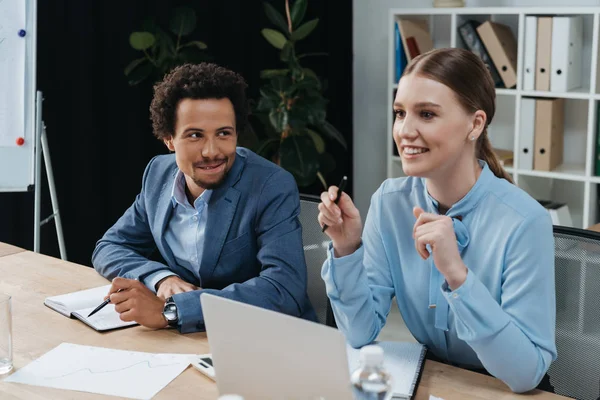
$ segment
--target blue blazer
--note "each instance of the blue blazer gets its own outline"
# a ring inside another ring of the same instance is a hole
[[[307,276],[299,218],[300,208],[298,189],[292,175],[285,170],[244,148],[238,148],[234,163],[222,185],[213,191],[208,204],[205,242],[200,271],[202,289],[172,296],[178,308],[180,333],[204,330],[204,322],[200,299],[201,293],[208,293],[315,321],[316,315],[307,297]],[[190,271],[178,265],[164,237],[172,212],[171,193],[174,178],[178,170],[174,154],[156,156],[150,161],[144,173],[141,191],[132,205],[98,242],[92,256],[93,267],[103,276],[110,280],[118,276],[141,281],[154,272],[165,269],[164,264],[148,259],[157,248],[168,268],[185,280],[196,285],[200,284]]]

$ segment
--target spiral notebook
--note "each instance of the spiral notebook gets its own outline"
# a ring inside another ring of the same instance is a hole
[[[121,320],[113,304],[109,304],[92,316],[88,317],[89,313],[97,307],[104,299],[110,288],[110,285],[103,286],[71,293],[46,298],[44,304],[48,307],[67,317],[78,319],[97,331],[103,331],[126,327],[137,324],[134,322],[125,322]]]
[[[427,348],[423,345],[418,343],[404,342],[383,341],[372,343],[379,346],[384,350],[384,369],[392,376],[393,388],[393,399],[412,399],[416,390],[423,369]],[[359,367],[360,359],[360,350],[347,346],[349,368],[351,372]]]

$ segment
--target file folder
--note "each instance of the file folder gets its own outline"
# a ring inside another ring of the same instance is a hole
[[[534,16],[525,16],[524,49],[524,57],[523,80],[523,90],[535,90],[536,62],[537,40],[537,33],[538,17]]]
[[[433,49],[433,43],[426,20],[398,19],[397,22],[399,27],[402,40],[402,45],[405,51],[407,62],[408,63],[415,57],[432,49]]]
[[[523,98],[522,97],[520,111],[521,109],[519,125],[519,143],[518,168],[524,170],[533,170],[534,150],[535,125],[536,119],[536,99],[532,98]]]
[[[464,43],[469,50],[476,54],[482,59],[489,71],[496,87],[503,87],[504,83],[499,75],[497,70],[475,28],[481,24],[473,20],[468,20],[459,27],[459,33]]]
[[[552,31],[553,17],[538,17],[537,36],[536,66],[535,83],[535,89],[539,91],[550,91],[551,54],[552,50]]]
[[[534,161],[534,169],[540,171],[551,171],[561,164],[563,160],[564,108],[564,99],[536,99],[535,120],[535,129],[534,144],[535,148]]]
[[[517,77],[516,73],[517,59],[517,44],[514,34],[508,26],[490,21],[486,21],[477,28],[477,31],[501,77],[504,83],[507,88],[512,88],[516,86]]]
[[[407,63],[406,60],[406,55],[402,43],[402,39],[400,33],[399,23],[397,20],[394,25],[395,27],[395,77],[394,82],[398,83],[405,68]]]
[[[581,65],[583,38],[583,21],[582,16],[565,16],[563,17],[554,17],[552,24],[552,37],[551,66],[552,70],[550,87],[552,92],[566,92],[572,89],[579,88],[582,84],[581,75]]]

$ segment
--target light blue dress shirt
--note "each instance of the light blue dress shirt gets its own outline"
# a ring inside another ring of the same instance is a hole
[[[185,192],[185,176],[179,169],[174,180],[171,199],[174,210],[165,233],[165,239],[178,264],[191,271],[198,280],[197,286],[201,286],[200,275],[200,266],[202,259],[205,237],[205,229],[207,221],[207,207],[212,191],[206,189],[194,202],[194,206],[190,205]],[[166,269],[155,272],[144,279],[144,284],[156,293],[155,287],[158,282],[166,277],[176,275],[173,271]]]
[[[385,324],[394,296],[407,327],[417,340],[440,358],[454,364],[470,368],[485,368],[489,373],[502,380],[515,392],[527,391],[537,386],[556,356],[555,330],[554,244],[551,218],[543,207],[518,187],[494,176],[485,162],[481,161],[482,171],[476,183],[465,197],[451,207],[446,214],[452,218],[458,246],[463,261],[468,269],[466,281],[453,292],[449,289],[442,274],[435,268],[432,255],[424,261],[416,251],[412,232],[415,221],[413,207],[418,206],[431,213],[438,213],[438,204],[428,193],[424,179],[412,177],[386,180],[372,197],[364,228],[361,247],[352,254],[335,259],[331,244],[328,258],[323,265],[322,274],[338,326],[352,346],[358,347],[374,341]]]

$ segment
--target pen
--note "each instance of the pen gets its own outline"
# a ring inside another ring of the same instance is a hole
[[[343,176],[343,177],[338,187],[338,191],[336,199],[334,201],[335,204],[339,204],[338,203],[341,197],[343,191],[346,185],[347,181],[347,176]],[[328,227],[327,223],[326,225],[325,223],[322,229],[322,232],[326,232],[325,231]]]
[[[108,304],[110,303],[110,296],[109,298],[105,300],[91,312],[88,316],[88,318],[90,317],[99,311],[103,308]],[[115,293],[117,293],[123,290],[121,289],[120,289]]]

